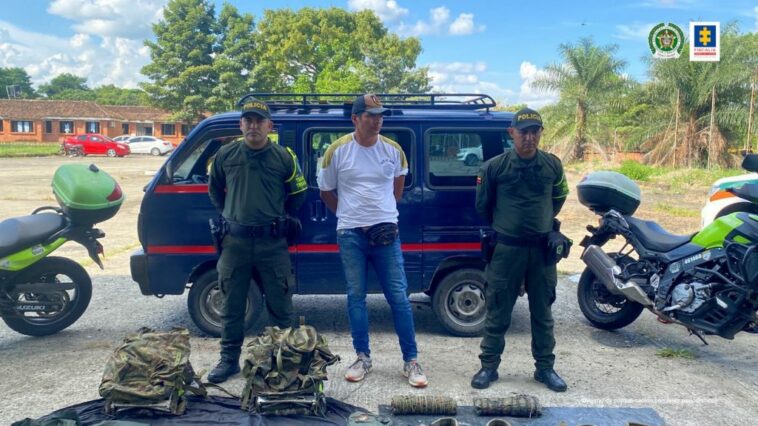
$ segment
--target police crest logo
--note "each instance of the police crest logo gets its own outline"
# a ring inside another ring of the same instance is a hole
[[[720,61],[720,22],[690,22],[690,61]]]
[[[660,23],[651,29],[648,37],[649,47],[655,58],[667,59],[680,57],[684,44],[684,35],[681,29],[676,25],[672,23]]]

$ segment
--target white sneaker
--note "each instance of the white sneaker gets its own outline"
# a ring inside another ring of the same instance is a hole
[[[419,363],[415,360],[408,361],[410,362],[405,362],[403,370],[403,375],[408,378],[408,381],[411,386],[416,387],[422,388],[427,386],[428,382],[427,378],[422,369]]]
[[[358,382],[364,379],[365,375],[371,371],[372,366],[372,362],[369,356],[362,352],[358,353],[356,361],[349,367],[345,374],[345,380],[352,382]]]

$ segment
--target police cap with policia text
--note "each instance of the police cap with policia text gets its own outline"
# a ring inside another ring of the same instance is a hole
[[[242,117],[250,115],[257,115],[267,119],[271,119],[271,115],[269,107],[266,103],[251,97],[247,98],[241,106]]]
[[[540,114],[536,111],[532,109],[526,108],[520,110],[514,115],[513,120],[511,127],[520,130],[530,127],[535,126],[543,127],[543,123]]]

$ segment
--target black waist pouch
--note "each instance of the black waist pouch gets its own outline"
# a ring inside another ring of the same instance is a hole
[[[365,232],[370,246],[387,246],[393,243],[398,238],[399,232],[397,224],[393,223],[379,223],[368,228]]]
[[[492,259],[497,242],[496,233],[494,230],[486,230],[482,229],[480,232],[480,248],[482,257],[486,263],[489,263]]]

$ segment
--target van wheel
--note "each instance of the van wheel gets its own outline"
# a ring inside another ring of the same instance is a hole
[[[223,299],[218,282],[217,270],[213,269],[201,275],[190,288],[188,299],[188,308],[190,316],[195,324],[206,334],[215,337],[221,337],[221,310],[223,306]],[[259,318],[263,309],[263,297],[258,285],[253,281],[249,287],[248,300],[245,317],[245,330],[250,329]]]
[[[464,164],[468,166],[476,166],[479,162],[477,155],[473,154],[468,154],[465,159]]]
[[[446,275],[439,284],[434,293],[432,303],[435,314],[447,331],[456,336],[470,337],[479,335],[483,332],[486,313],[485,296],[485,283],[484,272],[478,269],[468,268],[457,270]]]
[[[113,149],[108,149],[106,153],[107,156],[110,157],[116,157],[116,151]]]

